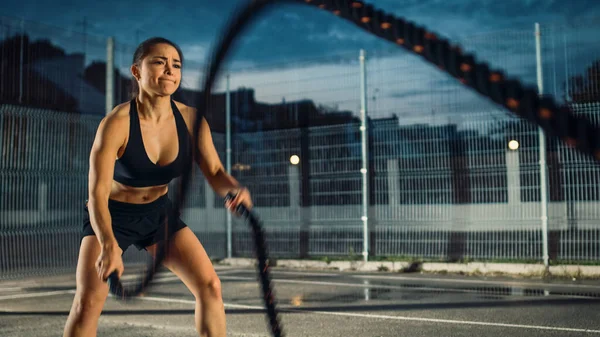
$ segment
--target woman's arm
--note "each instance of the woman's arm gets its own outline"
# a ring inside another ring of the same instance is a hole
[[[96,237],[100,244],[102,251],[96,264],[98,275],[104,280],[117,267],[120,276],[122,272],[122,264],[119,260],[122,252],[112,230],[112,222],[108,207],[108,201],[112,185],[115,161],[119,150],[125,142],[123,117],[119,115],[119,111],[114,111],[101,121],[91,150],[89,161],[89,174],[88,209],[90,216],[90,221]]]
[[[224,197],[229,193],[235,194],[235,198],[226,203],[226,207],[233,211],[240,204],[244,204],[249,210],[253,205],[249,191],[245,188],[232,176],[226,172],[215,148],[209,125],[206,119],[202,118],[197,145],[198,151],[198,156],[196,156],[197,163],[211,187],[219,196]],[[192,116],[196,116],[196,110],[191,108],[192,112]]]

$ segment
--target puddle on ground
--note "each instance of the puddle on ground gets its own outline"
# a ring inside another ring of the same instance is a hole
[[[593,292],[571,291],[558,288],[502,286],[480,286],[474,287],[442,286],[408,283],[400,284],[396,283],[392,284],[383,282],[371,283],[365,280],[364,283],[351,286],[334,286],[318,290],[291,296],[284,301],[294,306],[330,303],[362,303],[375,300],[382,301],[414,301],[437,297],[442,294],[472,294],[472,299],[495,300],[501,300],[511,298],[525,298],[542,297],[592,299],[600,299],[600,292]]]

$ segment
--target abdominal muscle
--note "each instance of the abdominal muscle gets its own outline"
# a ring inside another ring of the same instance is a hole
[[[153,202],[168,192],[168,185],[164,185],[145,187],[133,187],[122,184],[113,180],[109,197],[109,199],[126,203],[139,204],[143,204]]]

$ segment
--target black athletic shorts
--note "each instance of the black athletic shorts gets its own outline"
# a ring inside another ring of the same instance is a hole
[[[108,199],[108,206],[112,222],[112,229],[115,237],[120,247],[124,252],[132,244],[141,250],[164,239],[165,231],[170,237],[177,231],[187,226],[183,221],[179,218],[180,214],[175,214],[173,210],[173,206],[166,194],[152,202],[145,204],[134,204],[121,202]],[[90,222],[90,217],[86,201],[84,220],[82,234],[82,238],[89,235],[95,235]]]

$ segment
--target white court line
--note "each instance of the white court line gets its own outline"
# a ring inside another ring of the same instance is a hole
[[[165,283],[170,282],[176,280],[180,280],[178,276],[168,276],[170,277],[155,278],[149,283],[152,284]],[[126,286],[136,282],[122,282],[123,285]]]
[[[328,273],[311,273],[309,272],[305,273],[301,272],[285,271],[280,271],[273,269],[271,271],[273,275],[282,274],[294,275],[313,276],[344,276],[344,274]]]
[[[286,274],[293,275],[316,276],[342,276],[345,274],[333,273],[326,273],[310,272],[288,271],[274,269],[270,269],[272,274]],[[228,269],[225,271],[232,273],[256,273],[256,268],[249,269],[247,268],[241,269],[238,268],[234,269]],[[217,274],[225,274],[218,271],[220,270],[216,270]]]
[[[365,284],[344,283],[338,282],[312,281],[277,279],[272,279],[276,283],[285,283],[306,284],[317,285],[334,286],[349,287],[371,289],[391,289],[408,291],[415,290],[439,292],[452,293],[450,292],[459,293],[481,294],[482,290],[473,289],[451,288],[430,287],[424,286],[408,287],[389,285]],[[596,299],[596,297],[591,296],[568,294],[565,295],[561,294],[546,294],[543,296],[548,296],[572,298],[591,299]],[[257,281],[253,278],[230,276],[220,278],[224,280],[231,279]],[[497,295],[506,295],[504,292]],[[495,295],[492,291],[490,295]]]
[[[18,291],[23,290],[23,287],[0,287],[0,292],[9,291]]]
[[[279,283],[304,284],[313,285],[335,286],[361,288],[378,289],[414,290],[421,290],[440,291],[440,288],[420,286],[407,288],[407,287],[391,285],[381,285],[359,284],[338,282],[316,281],[295,280],[279,279],[273,279],[274,282]],[[0,300],[24,298],[30,298],[63,294],[72,293],[76,290],[66,290],[64,291],[58,291],[38,293],[22,294],[17,294],[0,296]],[[219,277],[223,280],[239,280],[256,281],[256,277],[230,276],[224,275],[226,276]],[[176,276],[170,276],[168,277],[163,277],[152,280],[152,283],[165,283],[180,279]],[[451,292],[472,293],[480,293],[481,291],[474,289],[466,289],[455,288],[447,290]],[[582,298],[593,298],[588,296],[562,295],[552,295],[557,296],[562,296]],[[127,281],[123,283],[127,286]]]
[[[0,300],[18,299],[23,298],[29,298],[44,297],[48,296],[61,295],[75,292],[75,290],[64,290],[60,291],[42,292],[37,293],[21,294],[16,294],[10,295],[0,296]]]
[[[196,302],[192,300],[177,299],[158,297],[149,296],[145,296],[143,297],[139,297],[140,300],[144,300],[160,302],[169,302],[176,303],[191,304],[195,304]],[[242,309],[256,309],[260,310],[264,307],[246,305],[230,304],[225,303],[224,306],[226,307]]]
[[[215,270],[218,275],[222,275],[231,273],[235,273],[242,272],[238,269],[237,269],[217,270],[219,269]]]
[[[272,279],[276,283],[285,283],[308,284],[328,286],[336,286],[354,288],[384,289],[411,290],[415,289],[422,290],[428,290],[441,291],[443,288],[427,287],[423,286],[415,287],[407,287],[383,284],[375,284],[353,283],[336,282],[318,281],[289,280],[284,279]],[[442,290],[467,293],[481,293],[481,290],[473,289],[449,288]],[[251,277],[237,276],[225,276],[220,278],[223,280],[243,280],[256,281],[256,279]]]
[[[395,280],[404,280],[425,281],[445,283],[487,284],[522,287],[554,287],[577,288],[600,289],[600,286],[593,285],[577,284],[538,283],[530,283],[511,281],[478,280],[452,279],[437,278],[415,277],[394,276],[378,275],[358,275],[339,273],[307,273],[288,271],[279,271],[275,269],[270,270],[274,276],[278,274],[300,275],[309,276],[346,276],[356,278],[386,279]],[[239,270],[243,272],[248,270]]]
[[[150,282],[153,283],[166,283],[172,281],[180,280],[181,279],[177,276],[170,273],[165,273],[162,275],[171,275],[173,276],[158,277],[152,278],[154,279]],[[123,276],[122,280],[135,279],[139,277],[134,275],[129,275],[133,277],[126,278],[124,277]],[[218,272],[217,271],[217,275],[222,275],[228,273]],[[235,272],[232,270],[228,272]],[[249,279],[255,280],[255,277],[254,279],[250,278]],[[227,277],[229,276],[224,276]]]
[[[339,316],[367,318],[413,321],[419,321],[426,322],[485,326],[504,327],[527,329],[577,332],[600,333],[600,330],[545,326],[527,325],[503,323],[453,320],[415,317],[380,315],[351,313],[330,312],[314,310],[304,310],[286,309],[283,311],[289,311]],[[66,294],[75,292],[75,290],[67,290],[63,291],[58,291],[29,294],[21,294],[1,296],[0,300],[8,299],[27,298],[31,298]],[[157,297],[138,297],[139,299],[153,301],[191,304],[195,304],[195,301],[190,300],[176,299]],[[233,304],[225,303],[225,307],[247,309],[252,309],[263,310],[263,306],[254,306]]]
[[[75,289],[70,289],[72,290],[67,290],[44,292],[18,294],[6,295],[0,296],[0,300],[20,299],[25,298],[29,298],[44,297],[58,295],[67,294],[71,294],[75,293]],[[161,277],[153,279],[152,283],[164,283],[180,279],[176,276],[169,276],[167,277]],[[129,275],[129,277],[122,277],[123,280],[135,279],[138,276],[134,275]],[[25,290],[25,288],[19,288],[0,288],[0,291],[5,289],[20,290]],[[159,275],[167,275],[171,273],[160,273]]]
[[[488,284],[523,287],[555,287],[578,288],[600,289],[600,286],[591,285],[569,284],[538,283],[530,283],[510,281],[497,281],[475,280],[454,279],[434,278],[409,277],[397,276],[370,275],[347,275],[356,278],[388,279],[393,280],[403,280],[426,281],[449,283]]]
[[[387,285],[372,285],[364,284],[346,283],[338,282],[316,281],[295,280],[281,279],[273,279],[274,282],[279,283],[307,284],[316,285],[342,286],[349,287],[367,288],[398,289],[404,289],[402,290],[411,289],[415,288],[408,288],[399,286]],[[256,281],[256,278],[239,276],[225,276],[220,279],[227,280],[247,280]]]
[[[134,322],[130,320],[126,322],[119,320],[111,319],[110,317],[100,316],[103,320],[111,323],[114,325],[120,326],[124,324],[132,326],[148,328],[161,329],[172,331],[183,332],[196,332],[196,329],[192,326],[179,326],[163,324],[152,323],[138,322]],[[227,331],[227,336],[252,337],[270,337],[270,335],[264,334],[252,334],[244,332]]]
[[[368,284],[345,283],[339,282],[313,281],[279,279],[272,279],[276,283],[282,283],[305,284],[317,285],[336,286],[361,288],[376,289],[392,289],[409,291],[412,290],[420,290],[453,292],[468,293],[482,293],[482,290],[472,289],[451,288],[429,287],[425,286],[409,287],[390,285]],[[592,296],[576,295],[571,295],[551,294],[552,296],[574,298],[585,298],[583,299],[597,298]],[[229,279],[234,280],[249,280],[256,281],[255,278],[236,276],[225,276],[220,279],[225,280]],[[499,295],[505,295],[503,293]]]
[[[292,312],[316,314],[327,315],[351,317],[381,319],[411,321],[420,322],[440,323],[484,326],[495,327],[502,327],[526,329],[560,331],[596,333],[600,335],[600,330],[561,327],[530,325],[517,324],[494,322],[485,322],[475,321],[457,320],[441,319],[417,317],[398,316],[365,314],[353,313],[333,312],[312,310],[283,309],[282,312]],[[193,300],[173,299],[158,297],[142,297],[141,299],[152,301],[165,302],[173,302],[177,303],[196,304]],[[255,306],[231,304],[225,303],[224,307],[249,309],[264,310],[263,306]]]
[[[175,280],[179,280],[179,277],[170,272],[163,272],[161,273],[157,273],[153,278],[152,283],[163,283],[169,281]],[[121,278],[122,281],[135,280],[140,278],[140,276],[138,275],[123,275]],[[238,272],[240,271],[232,270],[226,270],[222,271],[217,271],[217,275],[224,275],[230,273]],[[1,292],[2,288],[0,288]]]

